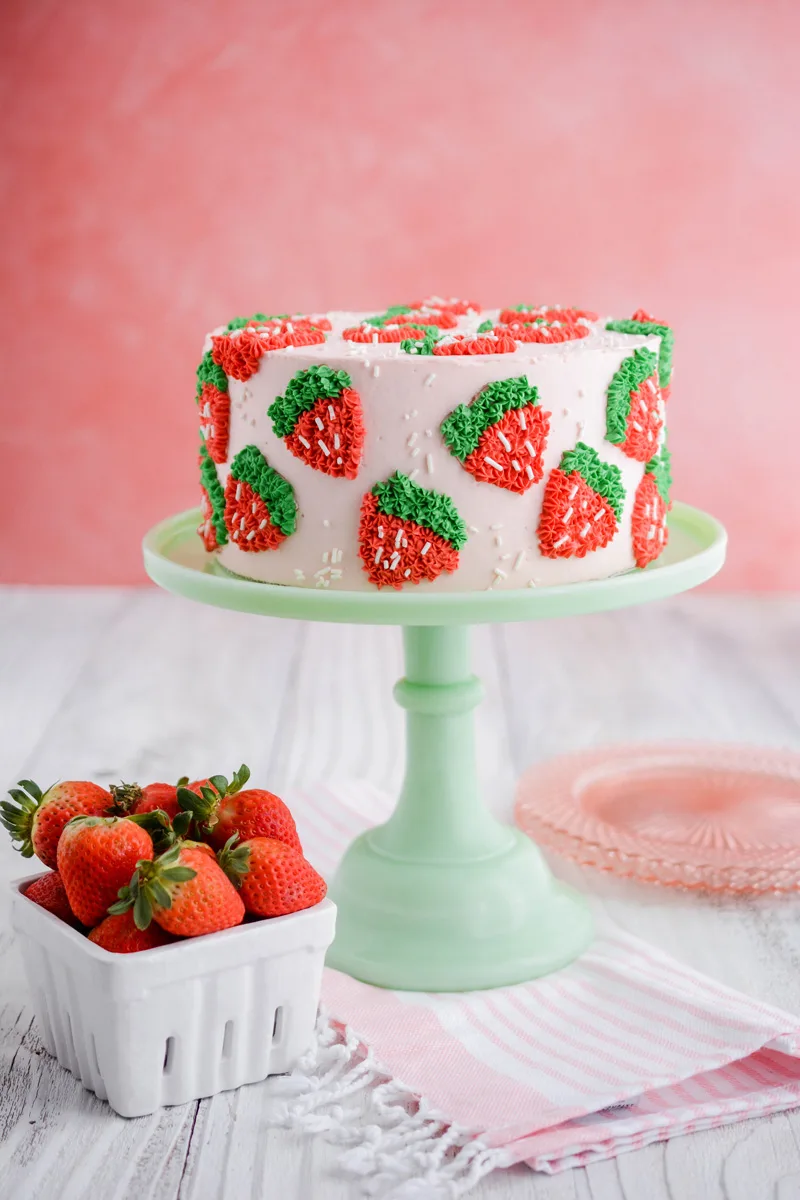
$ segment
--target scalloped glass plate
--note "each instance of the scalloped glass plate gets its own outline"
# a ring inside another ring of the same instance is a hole
[[[800,755],[785,751],[735,745],[695,743],[662,744],[604,747],[539,764],[525,773],[518,786],[515,809],[517,825],[540,845],[572,861],[621,876],[655,884],[736,894],[774,894],[800,891]]]

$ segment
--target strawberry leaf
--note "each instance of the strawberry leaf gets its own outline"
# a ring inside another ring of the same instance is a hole
[[[19,787],[24,789],[32,796],[35,801],[39,802],[42,798],[43,793],[36,783],[30,780],[20,780],[18,784]]]
[[[133,906],[133,917],[136,927],[142,931],[148,928],[152,919],[152,905],[145,889],[139,889],[137,893]]]

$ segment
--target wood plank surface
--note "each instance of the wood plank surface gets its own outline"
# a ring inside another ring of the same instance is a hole
[[[202,774],[248,762],[255,776],[278,789],[319,779],[362,777],[395,791],[403,773],[403,730],[390,688],[402,671],[398,630],[281,622],[202,607],[152,590],[8,589],[0,590],[0,747],[4,786],[26,776],[46,784],[59,777],[90,777],[102,782]],[[509,815],[515,777],[535,760],[597,743],[680,737],[751,742],[800,749],[800,603],[794,598],[729,597],[699,594],[640,609],[569,620],[479,628],[474,635],[475,666],[487,689],[479,720],[479,766],[487,798],[498,814]],[[130,1122],[117,1117],[42,1051],[8,921],[8,881],[27,867],[1,838],[0,858],[0,1196],[9,1200],[231,1200],[235,1197],[341,1200],[358,1192],[336,1169],[336,1151],[321,1140],[266,1127],[271,1088],[260,1085]],[[548,1179],[520,1167],[492,1175],[471,1193],[479,1200],[788,1200],[800,1197],[800,1114],[790,1113],[685,1137]],[[557,871],[593,894],[596,903],[624,927],[731,985],[800,1014],[800,900],[722,901],[647,888],[554,862]]]

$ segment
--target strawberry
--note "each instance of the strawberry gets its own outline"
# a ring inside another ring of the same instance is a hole
[[[420,301],[415,301],[410,307],[414,309],[425,309],[452,314],[458,316],[472,313],[477,314],[481,312],[481,307],[477,302],[460,300],[456,298],[445,299],[437,296],[432,296]]]
[[[228,537],[225,521],[225,495],[214,464],[205,445],[201,445],[198,460],[200,468],[201,486],[201,501],[202,519],[198,530],[207,551],[212,552],[228,542]]]
[[[363,498],[359,531],[360,553],[369,581],[379,587],[389,586],[398,589],[409,583],[416,584],[424,580],[432,581],[442,573],[455,571],[459,564],[459,551],[467,541],[466,526],[449,496],[423,487],[397,471],[386,481],[378,483]]]
[[[493,329],[479,335],[465,334],[456,334],[447,336],[438,341],[431,351],[435,355],[463,355],[505,353],[510,353],[516,350],[516,343],[504,327],[498,327],[498,332]]]
[[[405,340],[423,340],[426,336],[426,327],[407,324],[400,325],[395,323],[384,325],[376,324],[370,321],[342,330],[343,339],[358,343],[378,344],[399,342]]]
[[[171,820],[182,811],[177,798],[177,788],[188,786],[193,789],[197,787],[195,783],[189,784],[187,776],[179,778],[176,785],[160,782],[148,784],[142,787],[135,783],[129,784],[111,785],[110,790],[113,800],[113,815],[143,814],[161,809]]]
[[[297,523],[297,506],[293,489],[289,482],[268,464],[260,450],[254,445],[247,445],[234,457],[225,489],[225,526],[230,537],[242,551],[253,552],[275,549],[295,531]]]
[[[328,475],[352,479],[356,478],[363,451],[365,431],[360,398],[348,373],[322,365],[299,371],[290,381],[283,395],[278,396],[268,410],[276,436],[283,438],[291,453],[311,467]]]
[[[542,457],[549,432],[550,414],[539,407],[537,389],[529,384],[524,376],[496,381],[485,386],[468,405],[460,404],[441,424],[442,435],[451,452],[476,479],[522,494],[543,477]]]
[[[153,858],[153,842],[148,832],[133,821],[123,817],[82,816],[73,818],[65,827],[58,845],[58,867],[72,910],[83,924],[93,926],[102,920],[121,887],[128,882],[139,860]]]
[[[269,351],[324,343],[326,339],[325,332],[308,322],[300,320],[296,326],[290,318],[273,320],[258,313],[253,319],[237,319],[229,323],[226,333],[212,336],[212,346],[211,355],[214,363],[223,369],[226,376],[245,382],[257,371],[261,357]]]
[[[642,335],[655,334],[661,338],[658,358],[658,379],[664,401],[668,400],[672,374],[672,364],[674,344],[674,333],[670,326],[640,308],[628,320],[614,320],[607,322],[605,329],[622,333]]]
[[[432,326],[442,329],[455,329],[459,323],[456,315],[450,311],[439,311],[421,306],[407,312],[399,314],[393,317],[393,324],[399,325],[412,324],[418,324],[424,326]]]
[[[66,891],[60,876],[57,871],[51,871],[32,882],[24,893],[26,897],[66,923],[75,926],[79,924],[69,904]]]
[[[277,917],[309,908],[321,902],[326,894],[326,883],[299,851],[280,841],[266,837],[254,837],[238,844],[234,834],[217,856],[221,867],[239,889],[246,912],[262,917]]]
[[[66,781],[55,784],[44,793],[33,781],[23,780],[9,792],[15,802],[3,801],[0,805],[0,820],[11,835],[13,841],[24,857],[30,857],[35,853],[46,866],[55,868],[57,863],[57,847],[61,833],[68,821],[79,815],[101,816],[108,811],[113,801],[109,792],[93,783],[84,781]]]
[[[131,909],[137,929],[146,930],[153,919],[165,931],[179,936],[192,937],[220,931],[240,924],[244,916],[244,905],[238,893],[218,864],[209,847],[192,842],[183,842],[174,846],[155,860],[139,862],[129,884],[119,889],[119,901],[109,909],[110,914],[117,915]]]
[[[619,467],[602,462],[595,450],[580,441],[574,449],[563,454],[559,466],[552,471],[546,484],[538,531],[539,547],[545,557],[583,557],[589,552],[607,545],[615,535],[625,498]]]
[[[493,333],[513,338],[515,342],[549,344],[556,344],[589,336],[590,329],[588,325],[583,323],[555,321],[551,322],[539,318],[531,322],[517,322],[497,325]]]
[[[664,424],[663,403],[657,373],[658,358],[655,353],[645,348],[637,348],[621,365],[607,387],[606,436],[609,442],[616,444],[623,453],[641,462],[647,462],[654,456]]]
[[[575,324],[579,322],[595,322],[598,318],[598,313],[572,307],[519,305],[501,310],[499,318],[500,324],[507,324],[530,323],[538,321],[543,321],[548,323]]]
[[[227,390],[221,391],[212,384],[206,382],[203,386],[199,400],[200,412],[200,432],[210,457],[216,464],[225,463],[227,456],[230,420],[230,400]]]
[[[658,557],[668,543],[667,512],[671,506],[669,496],[671,482],[670,457],[668,450],[664,447],[646,466],[645,473],[635,493],[631,527],[633,548],[636,565],[642,568]]]
[[[129,910],[125,912],[106,916],[88,935],[88,940],[110,952],[117,953],[132,953],[151,949],[171,943],[174,939],[157,924],[150,924],[147,929],[141,930],[136,926],[133,915]]]
[[[224,776],[213,776],[197,795],[194,790],[179,788],[178,799],[185,812],[191,814],[201,835],[214,847],[221,848],[234,833],[244,840],[254,837],[267,837],[281,841],[300,851],[301,847],[294,820],[289,809],[279,797],[264,789],[242,789],[250,776],[249,768],[243,764],[229,783]]]

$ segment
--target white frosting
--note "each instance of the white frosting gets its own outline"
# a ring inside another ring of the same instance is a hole
[[[641,345],[658,352],[660,338],[607,332],[599,321],[586,338],[558,344],[518,343],[515,353],[468,356],[407,355],[397,343],[359,344],[343,340],[340,330],[363,321],[365,314],[333,313],[325,344],[265,353],[255,374],[245,383],[229,380],[231,411],[228,462],[217,467],[223,488],[234,456],[245,446],[254,443],[294,488],[299,511],[297,530],[275,550],[247,554],[230,542],[220,550],[220,560],[227,569],[260,581],[305,586],[325,586],[350,591],[374,590],[359,558],[358,529],[362,499],[375,483],[399,471],[450,497],[469,528],[469,539],[461,550],[459,570],[417,587],[438,592],[547,586],[607,577],[634,568],[631,534],[632,502],[645,468],[606,440],[606,387],[624,359]],[[522,495],[474,479],[444,444],[439,426],[458,404],[468,403],[488,382],[521,375],[538,388],[540,406],[551,414],[542,481]],[[367,436],[357,479],[332,478],[298,460],[274,432],[266,410],[299,370],[322,363],[348,372],[361,399]],[[621,471],[626,498],[618,530],[610,545],[581,557],[547,559],[538,550],[537,527],[548,474],[578,441],[585,442]],[[472,332],[487,317],[495,321],[497,310],[460,318],[458,332]]]

